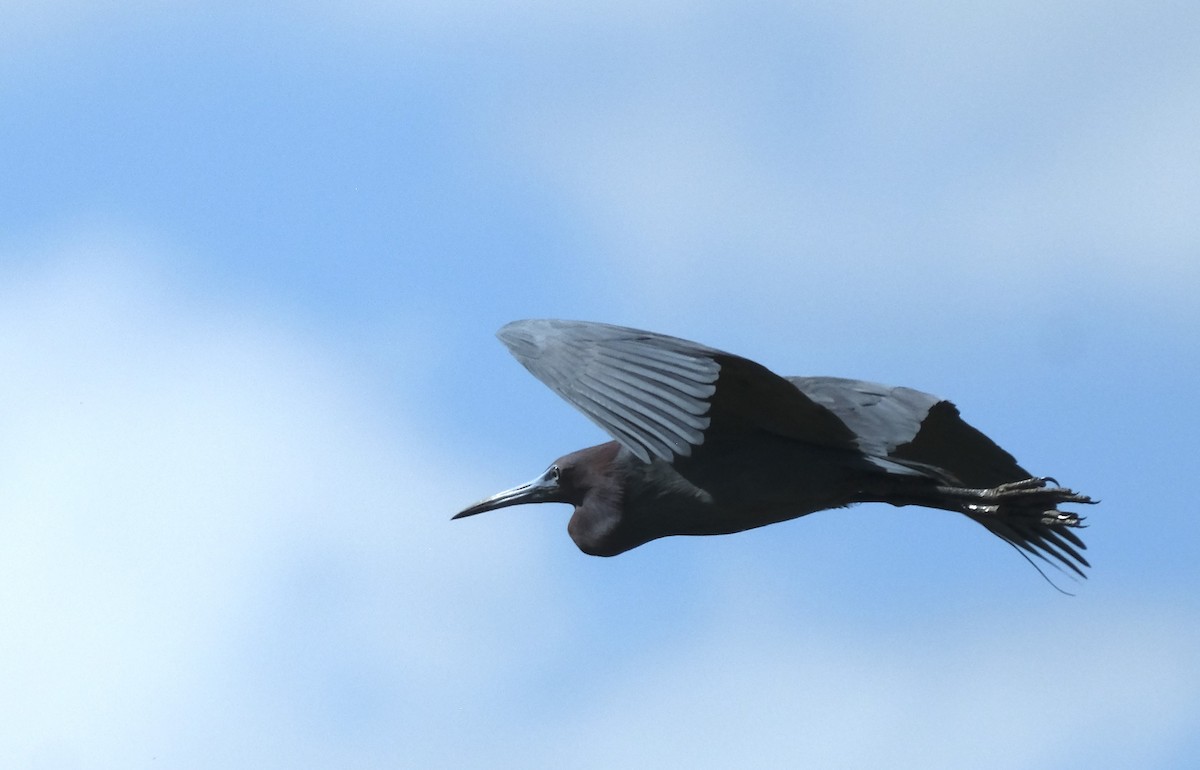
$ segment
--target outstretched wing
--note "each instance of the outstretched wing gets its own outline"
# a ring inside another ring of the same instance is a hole
[[[678,456],[687,456],[704,442],[706,433],[714,426],[752,426],[810,442],[852,448],[854,435],[838,418],[783,379],[751,361],[692,342],[660,334],[606,324],[557,320],[527,320],[507,324],[497,335],[528,370],[644,462],[656,457],[669,462]]]
[[[1031,475],[1018,465],[1014,458],[985,435],[964,421],[953,404],[936,396],[907,388],[833,377],[792,377],[788,380],[811,399],[837,415],[856,434],[856,443],[865,454],[911,467],[936,471],[961,485],[987,488],[1027,478]]]

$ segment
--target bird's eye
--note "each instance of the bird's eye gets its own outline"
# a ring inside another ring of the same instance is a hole
[[[559,482],[561,477],[561,471],[558,465],[553,465],[550,469],[552,478],[555,483]]]

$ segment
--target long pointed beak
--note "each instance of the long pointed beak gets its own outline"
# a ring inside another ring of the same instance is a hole
[[[560,502],[558,495],[560,490],[558,479],[558,469],[553,465],[547,471],[529,483],[498,493],[468,507],[451,518],[458,519],[509,506],[531,503],[548,502]]]

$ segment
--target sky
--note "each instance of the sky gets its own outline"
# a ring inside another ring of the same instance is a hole
[[[0,562],[0,766],[16,768],[638,767],[1189,768],[1200,765],[1200,523],[1192,490],[1200,420],[1200,215],[1200,8],[1187,2],[601,2],[94,3],[0,3]],[[555,457],[608,438],[524,371],[492,336],[503,323],[528,316],[587,319],[653,329],[749,356],[780,373],[849,376],[937,392],[1032,470],[1103,500],[1088,511],[1089,580],[1049,573],[1066,597],[981,526],[947,512],[864,504],[728,537],[663,539],[609,560],[582,555],[566,535],[567,506],[526,506],[450,522],[464,505],[538,475]]]

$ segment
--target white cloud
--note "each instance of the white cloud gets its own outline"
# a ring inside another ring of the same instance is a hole
[[[366,722],[409,708],[445,709],[468,693],[511,677],[512,658],[489,659],[474,649],[484,639],[519,659],[554,641],[555,629],[522,627],[523,610],[498,603],[540,576],[501,530],[450,526],[447,517],[469,494],[455,483],[438,440],[377,427],[406,423],[374,416],[407,402],[365,403],[351,364],[243,308],[203,305],[163,280],[163,258],[128,238],[93,234],[49,251],[37,267],[7,268],[0,298],[0,427],[0,548],[1,682],[0,763],[17,768],[32,761],[97,766],[188,765],[188,746],[201,767],[205,743],[238,746],[273,765],[272,742],[281,738],[298,757],[327,743],[305,726],[351,709]]]
[[[1133,290],[1152,306],[1164,302],[1189,313],[1193,304],[1182,289],[1198,279],[1196,207],[1200,194],[1194,178],[1200,142],[1188,129],[1200,107],[1200,75],[1169,14],[1145,14],[1143,6],[1118,4],[1049,12],[1035,4],[996,4],[956,11],[942,5],[898,11],[885,5],[828,12],[823,27],[778,21],[799,47],[823,34],[837,35],[843,46],[807,63],[784,61],[769,43],[776,30],[762,28],[764,53],[751,49],[687,45],[664,34],[659,45],[634,45],[624,56],[625,88],[589,89],[585,79],[519,103],[511,134],[515,146],[592,221],[619,263],[623,289],[634,287],[631,306],[708,304],[735,292],[791,315],[797,305],[847,305],[847,285],[857,306],[972,311],[979,298],[963,286],[986,285],[996,305],[1019,310],[1057,299],[1063,282],[1096,281],[1117,296]],[[1116,67],[1106,51],[1119,50],[1126,66]]]
[[[1054,615],[1014,608],[913,620],[896,629],[871,623],[858,628],[827,616],[801,619],[783,604],[774,613],[749,611],[762,597],[729,604],[697,647],[663,649],[649,665],[613,683],[588,715],[573,715],[545,765],[568,763],[575,767],[652,766],[706,766],[896,768],[1122,767],[1169,757],[1196,728],[1200,674],[1192,663],[1200,641],[1200,627],[1193,616],[1173,609],[1114,605],[1084,609],[1066,604]]]
[[[1193,305],[1181,289],[1200,278],[1191,245],[1197,241],[1195,168],[1200,144],[1190,129],[1200,108],[1200,76],[1183,33],[1195,17],[1165,4],[1085,4],[989,3],[958,7],[932,2],[899,8],[886,3],[803,7],[767,1],[739,14],[721,3],[569,4],[514,0],[500,3],[364,2],[260,10],[252,22],[305,48],[316,34],[334,36],[335,48],[417,58],[430,53],[462,64],[481,38],[503,65],[540,73],[533,85],[504,77],[485,92],[498,108],[472,111],[479,136],[494,137],[493,152],[518,156],[590,221],[633,288],[630,305],[708,303],[734,285],[759,308],[847,302],[832,286],[853,284],[855,300],[863,307],[975,305],[964,284],[984,281],[1005,307],[1037,305],[1059,290],[1047,269],[1072,282],[1080,275],[1185,310]],[[57,43],[63,29],[129,31],[149,12],[63,1],[49,14],[38,4],[5,4],[6,32],[51,57],[71,48]],[[563,40],[607,40],[564,61]],[[195,9],[183,2],[155,12],[185,17]],[[240,9],[215,11],[241,24]]]
[[[1200,141],[1188,128],[1200,120],[1200,73],[1199,69],[1152,83],[1116,110],[1111,106],[1093,111],[1065,149],[1036,168],[1025,168],[1020,175],[1010,173],[996,185],[972,197],[950,215],[982,239],[992,242],[999,253],[1027,255],[1031,263],[1041,247],[1067,251],[1080,266],[1099,271],[1119,286],[1142,291],[1192,307],[1187,288],[1200,279],[1200,263],[1194,245],[1200,241],[1200,223],[1194,213],[1200,201],[1200,180],[1191,170],[1200,167]]]

